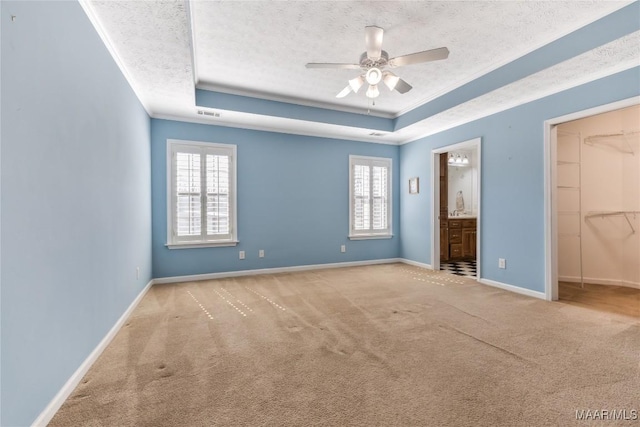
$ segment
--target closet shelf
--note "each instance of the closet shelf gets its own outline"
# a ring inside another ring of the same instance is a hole
[[[577,233],[558,233],[559,236],[568,237],[581,237],[581,234]]]
[[[576,132],[559,129],[558,130],[558,135],[561,136],[574,136],[579,137],[581,136],[580,132]]]
[[[598,145],[602,145],[613,148],[623,153],[628,154],[635,155],[633,148],[629,141],[630,138],[636,137],[640,137],[640,131],[632,131],[630,132],[624,132],[613,134],[592,135],[584,138],[584,143],[593,146]]]
[[[557,164],[560,165],[580,165],[580,163],[576,161],[557,161]]]
[[[629,218],[632,215],[635,219],[637,215],[640,215],[640,211],[607,211],[595,212],[591,211],[593,212],[589,212],[585,215],[585,219],[596,218],[602,218],[616,216],[623,216],[627,222],[631,229],[634,235],[636,231],[633,224]]]

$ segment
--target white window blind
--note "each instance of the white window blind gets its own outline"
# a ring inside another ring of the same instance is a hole
[[[391,206],[391,159],[381,158],[350,156],[350,237],[391,237]]]
[[[236,243],[235,225],[235,155],[236,149],[234,145],[203,143],[193,143],[169,140],[168,147],[170,179],[168,187],[169,214],[168,219],[168,245],[211,245]]]

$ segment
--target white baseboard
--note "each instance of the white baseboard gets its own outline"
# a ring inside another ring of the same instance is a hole
[[[516,293],[541,299],[546,299],[545,294],[542,292],[535,291],[511,285],[487,279],[480,278],[476,280],[480,283],[490,286],[495,287]],[[431,265],[410,260],[402,258],[401,257],[400,262],[411,265],[432,270],[433,269]]]
[[[491,280],[482,278],[477,281],[486,285],[502,289],[516,293],[545,300],[546,298],[545,293],[531,290]]]
[[[621,286],[640,289],[640,283],[631,281],[606,279],[585,277],[581,280],[581,278],[576,276],[559,276],[557,280],[561,281],[575,283],[580,283],[582,280],[585,283],[603,285]]]
[[[192,275],[157,278],[153,280],[153,285],[160,284],[208,280],[223,278],[267,274],[272,274],[312,270],[351,267],[381,264],[397,263],[403,261],[398,258],[392,258],[388,259],[383,259],[360,261],[308,265],[285,267],[272,268],[248,270],[233,271]]]
[[[111,329],[80,366],[72,375],[34,422],[31,427],[43,427],[47,425],[65,401],[73,391],[90,368],[114,338],[122,326],[150,288],[155,283],[152,279],[144,288],[117,321]]]
[[[433,270],[432,265],[411,260],[402,258],[399,261],[406,264],[414,266],[431,270]]]

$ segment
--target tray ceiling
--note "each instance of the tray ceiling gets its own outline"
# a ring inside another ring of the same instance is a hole
[[[82,1],[83,5],[151,116],[199,121],[194,95],[195,88],[351,112],[367,113],[384,117],[396,117],[466,84],[626,5],[629,1],[520,1],[508,2],[478,1],[474,2],[386,1],[361,2],[347,1],[242,2],[236,1]],[[441,117],[426,119],[382,138],[387,142],[402,142],[434,131],[435,122],[441,128],[526,100],[533,92],[554,92],[583,75],[601,74],[638,63],[640,41],[637,32],[596,51],[588,52],[571,59],[572,65],[560,64],[516,82],[494,94],[488,94],[444,112]],[[335,95],[346,86],[347,80],[359,74],[357,70],[305,69],[306,62],[336,62],[357,63],[364,49],[364,28],[367,24],[385,28],[383,47],[391,57],[446,46],[450,51],[449,59],[397,68],[394,72],[413,86],[413,90],[403,95],[383,88],[373,107],[363,91],[338,100]],[[349,139],[369,139],[367,130],[342,132],[344,127],[311,123],[307,126],[285,119],[275,120],[257,115],[221,109],[215,123],[230,126],[265,128],[287,132],[344,136]]]

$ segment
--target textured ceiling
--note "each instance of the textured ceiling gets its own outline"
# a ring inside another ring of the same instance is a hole
[[[202,121],[196,112],[194,92],[195,84],[201,88],[347,111],[366,112],[370,106],[363,92],[336,100],[335,95],[346,86],[347,80],[359,74],[357,70],[305,69],[306,62],[339,62],[356,63],[364,49],[364,26],[375,25],[385,28],[383,48],[392,57],[445,46],[451,51],[447,60],[401,67],[393,71],[415,88],[402,96],[383,87],[370,114],[392,117],[406,112],[481,76],[626,5],[630,1],[473,1],[469,2],[393,1],[299,1],[287,2],[265,1],[102,1],[80,0],[124,71],[142,102],[152,116]],[[567,88],[578,79],[591,78],[638,65],[640,40],[637,33],[539,72],[382,137],[378,142],[403,142]],[[217,124],[374,141],[368,130],[223,110]]]
[[[384,89],[376,102],[376,110],[397,115],[465,82],[567,33],[611,11],[616,4],[601,1],[583,2],[451,2],[384,2],[350,2],[305,1],[301,2],[243,2],[240,8],[238,2],[192,2],[196,51],[196,68],[199,83],[220,87],[239,88],[251,92],[275,95],[366,109],[368,101],[362,92],[337,100],[334,96],[347,85],[347,80],[360,74],[357,70],[305,69],[306,62],[358,63],[360,55],[364,50],[364,28],[368,25],[376,25],[385,29],[383,47],[392,57],[445,46],[449,48],[451,56],[446,60],[403,67],[393,71],[415,88],[404,95]]]

